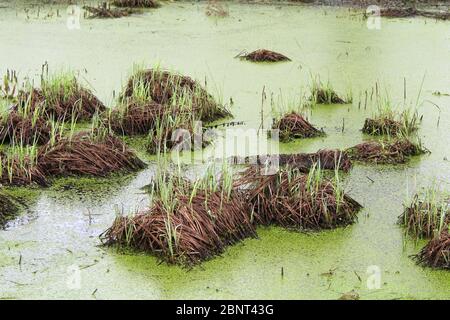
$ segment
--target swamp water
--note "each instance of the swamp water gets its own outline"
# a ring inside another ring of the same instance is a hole
[[[344,177],[347,192],[364,206],[357,223],[346,228],[316,233],[297,233],[274,227],[258,229],[259,239],[248,239],[227,249],[224,254],[189,270],[159,262],[156,258],[144,254],[122,253],[100,246],[98,235],[112,224],[116,210],[130,212],[148,205],[149,197],[141,188],[149,183],[155,168],[155,159],[138,152],[150,162],[149,168],[133,175],[105,180],[87,179],[59,179],[50,189],[14,190],[28,199],[28,209],[0,233],[0,298],[94,298],[179,299],[202,298],[291,299],[338,298],[344,293],[355,289],[362,299],[403,299],[450,298],[450,272],[433,270],[417,266],[409,256],[419,251],[425,242],[413,243],[396,223],[407,195],[437,179],[445,190],[450,190],[450,130],[450,97],[432,95],[435,91],[450,93],[450,23],[425,19],[382,19],[380,31],[368,29],[365,20],[346,9],[285,6],[229,4],[230,16],[222,19],[206,17],[204,4],[184,2],[168,4],[140,15],[110,20],[80,20],[80,29],[71,30],[66,27],[66,6],[41,6],[39,16],[35,7],[24,13],[25,6],[0,2],[0,72],[13,68],[22,76],[37,77],[45,60],[52,70],[62,67],[81,71],[83,77],[105,103],[111,104],[113,90],[119,92],[134,63],[156,64],[189,75],[203,82],[206,76],[209,91],[227,101],[232,96],[234,120],[245,122],[243,128],[258,128],[260,124],[261,94],[264,86],[267,97],[264,107],[266,125],[270,124],[270,96],[283,97],[288,101],[307,91],[313,75],[320,75],[322,81],[329,81],[340,94],[353,91],[353,104],[316,106],[310,113],[310,121],[325,130],[327,137],[302,140],[280,145],[280,152],[312,152],[325,148],[347,148],[369,138],[360,132],[365,118],[374,111],[358,107],[359,100],[364,106],[364,91],[370,92],[376,83],[396,101],[403,100],[404,78],[407,84],[407,99],[414,102],[423,82],[419,112],[424,117],[418,134],[431,154],[419,157],[402,166],[381,166],[357,165]],[[251,51],[258,48],[272,49],[290,57],[292,62],[269,65],[246,62],[232,58],[244,49]],[[380,270],[380,287],[374,290],[370,283],[375,270]]]

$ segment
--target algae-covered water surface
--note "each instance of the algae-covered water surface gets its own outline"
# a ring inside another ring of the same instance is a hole
[[[82,6],[68,9],[66,5],[31,5],[26,3],[0,2],[0,74],[15,70],[19,85],[29,79],[38,83],[43,71],[74,70],[80,82],[108,108],[115,107],[134,64],[178,72],[195,80],[232,113],[234,118],[216,121],[218,135],[205,150],[211,158],[235,153],[226,147],[235,142],[224,134],[229,130],[247,130],[267,128],[280,113],[296,107],[321,133],[317,137],[288,139],[277,146],[281,154],[313,153],[325,149],[346,149],[366,141],[382,139],[361,132],[366,119],[377,114],[376,97],[393,110],[414,109],[417,115],[416,135],[427,152],[398,163],[385,164],[355,161],[351,169],[341,172],[339,180],[345,193],[362,205],[355,222],[345,226],[303,231],[278,225],[257,224],[255,236],[228,246],[218,255],[188,266],[161,261],[161,257],[131,248],[102,245],[99,236],[111,226],[118,213],[132,213],[146,208],[153,202],[148,187],[159,168],[158,156],[149,152],[147,136],[117,136],[147,165],[144,169],[98,177],[59,174],[63,170],[50,160],[63,163],[64,159],[46,155],[45,172],[54,172],[45,188],[37,184],[18,186],[2,182],[1,192],[13,198],[20,210],[0,231],[0,299],[113,299],[339,299],[344,293],[357,292],[360,299],[450,299],[450,274],[448,269],[422,266],[410,256],[418,253],[429,241],[408,235],[397,222],[412,195],[424,188],[438,185],[443,192],[450,192],[450,61],[450,22],[424,17],[380,18],[376,28],[356,9],[302,5],[226,3],[226,14],[214,15],[206,2],[165,2],[158,8],[116,19],[89,19],[81,13],[75,27],[70,20]],[[309,96],[317,82],[329,83],[346,103],[311,103]],[[235,57],[263,48],[284,54],[290,61],[256,63]],[[255,154],[257,141],[269,139],[262,135],[250,141],[250,154]],[[74,131],[90,130],[91,122],[85,121],[74,126]],[[184,163],[177,168],[190,174],[199,168]],[[234,124],[220,127],[220,121]]]

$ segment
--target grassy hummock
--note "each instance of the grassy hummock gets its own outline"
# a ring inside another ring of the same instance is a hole
[[[114,172],[124,171],[129,172],[140,170],[146,166],[120,139],[110,133],[84,132],[80,132],[71,137],[64,137],[59,139],[53,143],[49,143],[43,146],[39,150],[38,164],[41,170],[48,176],[75,176],[86,175],[102,177],[106,176]]]
[[[337,172],[334,179],[328,179],[324,177],[323,172],[318,166],[314,166],[307,175],[298,170],[287,167],[282,169],[274,175],[261,175],[259,167],[251,167],[245,171],[238,183],[246,188],[248,195],[248,199],[253,209],[257,222],[264,225],[274,224],[291,229],[302,230],[317,230],[334,228],[351,224],[357,219],[356,214],[362,206],[350,197],[345,194]]]
[[[290,112],[274,122],[272,129],[279,129],[279,138],[281,142],[288,142],[294,139],[303,138],[309,138],[321,136],[326,135],[323,131],[316,128],[311,124],[300,114],[296,112]]]
[[[226,246],[256,235],[255,226],[252,220],[250,209],[243,195],[239,190],[235,190],[232,185],[231,176],[224,175],[217,181],[213,174],[193,183],[177,176],[169,176],[164,174],[158,177],[153,189],[156,198],[148,209],[129,216],[118,216],[110,228],[103,233],[101,237],[104,243],[110,245],[114,244],[149,252],[170,263],[174,263],[188,266],[199,263],[223,252]]]
[[[450,198],[438,190],[436,186],[434,186],[424,190],[421,194],[415,194],[406,206],[403,212],[398,219],[398,223],[404,227],[407,234],[419,238],[431,238],[438,235],[450,225]]]
[[[24,89],[19,92],[14,110],[23,113],[35,115],[39,114],[41,118],[56,121],[83,121],[92,119],[94,115],[102,112],[106,110],[105,106],[92,92],[81,85],[73,72],[63,72],[58,74],[42,76],[40,88],[34,88],[30,83]]]
[[[145,70],[141,69],[136,70],[129,80],[122,94],[121,98],[132,98],[138,101],[155,102],[168,107],[178,112],[187,111],[192,114],[193,119],[211,122],[223,118],[231,116],[230,112],[226,108],[215,101],[214,97],[210,94],[196,81],[187,76],[182,75],[154,68]]]
[[[287,61],[291,61],[291,59],[284,55],[283,54],[268,50],[264,49],[259,49],[249,53],[242,53],[237,56],[238,58],[249,61],[256,62],[274,62]]]
[[[369,141],[361,143],[344,151],[351,160],[369,163],[382,164],[399,164],[406,163],[411,157],[423,154],[428,152],[421,144],[420,140],[416,141],[409,138],[404,138],[400,139],[394,139],[383,141]]]
[[[450,269],[450,233],[447,227],[437,236],[430,241],[414,258],[418,264],[425,266],[438,269]]]

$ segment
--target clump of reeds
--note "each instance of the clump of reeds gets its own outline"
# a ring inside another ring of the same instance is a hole
[[[112,4],[117,7],[140,8],[158,8],[160,5],[157,1],[153,0],[115,0],[111,2],[113,3]]]
[[[236,56],[238,57],[238,58],[249,61],[256,62],[274,62],[287,61],[291,61],[291,59],[284,55],[283,54],[268,50],[264,49],[259,49],[250,53],[243,52]]]
[[[383,111],[382,110],[373,118],[367,118],[362,129],[362,132],[371,135],[383,135],[396,136],[401,134],[403,135],[407,135],[417,130],[418,128],[419,119],[417,113],[418,112],[411,113],[410,111],[406,110],[398,114],[394,112],[391,108],[388,108]]]
[[[272,126],[273,129],[279,129],[279,138],[281,142],[287,142],[294,139],[301,138],[308,138],[322,136],[326,134],[323,131],[316,128],[311,124],[300,114],[296,112],[290,112],[274,122]]]
[[[310,101],[314,104],[341,104],[350,103],[352,99],[350,96],[345,99],[342,98],[338,95],[329,82],[324,84],[318,79],[312,79],[312,84]]]
[[[0,192],[0,228],[12,217],[17,213],[18,209],[18,208],[14,201],[11,200],[10,197],[2,192]]]
[[[418,238],[431,238],[437,236],[445,229],[449,228],[450,218],[450,198],[446,197],[434,187],[432,187],[425,190],[422,196],[415,193],[410,202],[405,208],[403,213],[399,216],[398,221],[399,224],[405,227],[406,233]]]
[[[131,216],[120,216],[116,218],[112,226],[101,235],[103,242],[108,245],[115,244],[149,252],[170,263],[175,263],[185,265],[193,265],[223,252],[225,247],[247,238],[256,235],[255,226],[252,220],[250,209],[242,193],[233,188],[231,175],[225,175],[218,180],[211,174],[193,183],[178,177],[169,177],[165,175],[160,175],[156,197],[150,208]]]
[[[100,4],[96,7],[84,5],[83,8],[85,11],[89,13],[88,17],[89,19],[100,18],[117,18],[126,17],[132,14],[138,13],[140,12],[135,9],[131,8],[111,8],[109,4],[105,2],[101,4]]]
[[[246,170],[239,181],[239,185],[244,186],[248,194],[248,200],[252,206],[257,222],[265,225],[276,224],[290,229],[305,230],[317,230],[335,228],[353,223],[357,218],[357,213],[362,206],[344,193],[343,187],[336,169],[335,179],[328,179],[323,176],[323,172],[318,166],[314,166],[307,175],[298,170],[287,167],[282,169],[274,175],[261,175],[259,167],[252,167]]]
[[[12,99],[15,95],[18,88],[18,83],[16,71],[8,69],[6,73],[3,77],[3,83],[0,83],[0,98],[8,99]]]
[[[421,265],[434,268],[445,269],[450,269],[450,233],[448,227],[447,227],[437,236],[430,241],[418,254],[414,256],[415,261]]]
[[[189,77],[155,68],[147,70],[137,70],[130,78],[122,95],[122,98],[130,97],[139,101],[146,100],[147,102],[152,101],[177,110],[187,110],[192,114],[193,118],[208,122],[231,116],[230,112],[223,106],[216,102],[213,96],[206,91],[198,82]]]
[[[43,144],[49,141],[51,129],[46,120],[42,119],[40,114],[36,111],[40,109],[35,109],[35,113],[31,114],[22,113],[17,111],[13,111],[4,116],[0,116],[0,141],[3,143],[14,143],[16,142],[29,145],[37,143],[38,144]]]
[[[156,128],[157,124],[166,112],[164,106],[161,105],[155,102],[146,102],[140,103],[132,101],[127,101],[127,102],[110,111],[108,114],[107,122],[112,131],[121,135],[139,135],[148,134]]]
[[[46,186],[47,182],[45,174],[39,165],[38,160],[39,155],[37,145],[26,146],[19,144],[14,144],[4,152],[0,152],[0,181],[2,184],[9,185],[22,186],[32,184],[37,184],[41,186]]]
[[[351,160],[381,164],[399,164],[404,163],[409,160],[410,157],[423,154],[428,151],[421,145],[420,141],[414,141],[408,138],[403,138],[399,139],[393,139],[385,141],[367,141],[345,150],[345,152]]]
[[[46,175],[57,176],[76,176],[80,175],[105,176],[113,172],[122,171],[136,171],[145,167],[145,163],[140,160],[133,151],[128,148],[120,139],[109,133],[85,132],[81,132],[69,137],[63,137],[55,141],[42,146],[39,151],[39,166]]]
[[[28,85],[25,89],[20,91],[18,95],[18,102],[14,108],[16,111],[34,114],[36,109],[41,109],[37,112],[47,119],[52,119],[60,121],[69,121],[74,118],[79,121],[91,119],[96,114],[106,110],[104,104],[89,90],[83,87],[78,81],[74,74],[69,72],[52,75],[42,76],[40,89]]]

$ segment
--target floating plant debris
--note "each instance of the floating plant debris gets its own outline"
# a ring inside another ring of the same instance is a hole
[[[301,115],[295,112],[292,112],[285,115],[275,122],[272,127],[274,129],[279,129],[279,138],[281,142],[287,142],[293,139],[302,138],[307,138],[321,136],[326,135],[323,131],[317,129],[311,124]]]
[[[296,169],[284,168],[274,175],[261,175],[258,167],[249,167],[242,175],[238,183],[246,188],[248,195],[248,200],[252,205],[256,221],[264,225],[274,224],[291,229],[302,230],[317,230],[334,228],[351,224],[357,219],[357,212],[363,207],[357,202],[345,194],[338,180],[333,181],[324,177],[321,169],[317,167],[313,168],[309,174],[305,174]]]
[[[60,139],[53,144],[50,143],[41,147],[39,151],[40,155],[38,160],[39,166],[46,175],[51,176],[70,176],[87,175],[104,177],[113,172],[122,171],[136,171],[144,168],[145,164],[118,138],[110,134],[100,135],[96,136],[89,132],[81,132],[70,138],[65,137]]]
[[[12,217],[17,214],[18,210],[18,208],[14,201],[11,200],[10,196],[9,196],[2,192],[0,192],[0,228],[4,226],[7,221]]]
[[[243,195],[238,190],[233,190],[231,184],[227,186],[223,183],[219,183],[221,187],[209,187],[172,180],[172,184],[167,181],[158,185],[163,189],[158,192],[159,196],[149,209],[129,217],[123,216],[117,217],[112,226],[101,235],[102,241],[108,245],[115,244],[149,252],[170,263],[175,263],[183,265],[193,265],[222,253],[225,247],[247,238],[256,236],[255,226],[251,218],[251,211]]]
[[[239,54],[237,57],[248,61],[257,62],[272,62],[287,61],[291,61],[291,59],[282,54],[272,51],[264,49],[259,49],[248,54],[244,52]]]
[[[232,156],[227,159],[228,163],[233,164],[249,164],[261,166],[265,166],[273,164],[274,158],[278,161],[278,165],[283,166],[289,166],[307,174],[312,167],[316,165],[325,170],[334,170],[336,169],[346,171],[350,170],[352,166],[350,159],[346,153],[339,150],[330,150],[324,149],[314,153],[285,154],[265,155],[248,156],[244,157],[238,156]]]
[[[442,230],[448,228],[450,224],[450,199],[438,199],[442,196],[435,190],[431,189],[426,191],[423,199],[419,199],[419,195],[415,194],[409,205],[405,209],[398,219],[399,224],[405,227],[407,233],[413,236],[422,238],[431,238],[440,234]]]
[[[439,269],[450,269],[450,234],[448,228],[447,228],[434,238],[416,255],[414,257],[417,263],[421,265]]]
[[[427,151],[418,143],[413,142],[409,139],[403,138],[405,139],[397,139],[389,141],[370,141],[361,143],[346,150],[345,152],[351,160],[365,162],[383,164],[396,164],[405,163],[410,157],[423,154]]]
[[[222,118],[231,116],[230,112],[223,106],[219,105],[209,93],[196,81],[189,77],[156,69],[151,69],[147,70],[141,70],[135,73],[129,80],[121,98],[132,97],[140,101],[146,100],[151,101],[180,110],[186,110],[192,113],[194,118],[207,122],[211,122]]]
[[[100,18],[117,18],[126,17],[132,14],[141,13],[135,9],[131,8],[112,8],[108,5],[105,2],[97,7],[87,6],[83,6],[83,9],[87,11],[89,13],[88,17],[89,19]]]
[[[114,0],[111,4],[117,7],[140,8],[158,8],[160,5],[157,1],[153,0]]]
[[[5,117],[0,117],[0,141],[3,143],[16,143],[32,145],[33,144],[43,144],[49,141],[51,129],[47,122],[41,118],[39,114],[35,115],[20,114],[18,111],[12,111]]]
[[[70,73],[64,73],[51,77],[43,78],[41,82],[41,88],[37,89],[31,87],[18,93],[18,103],[14,106],[14,110],[24,113],[34,114],[38,114],[47,119],[62,121],[68,121],[74,119],[78,121],[89,120],[97,113],[104,112],[106,108],[102,102],[89,90],[80,85],[75,76]]]

